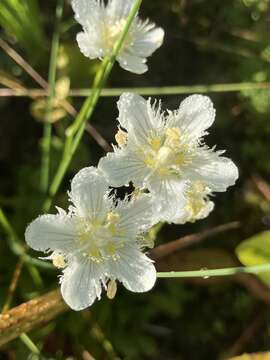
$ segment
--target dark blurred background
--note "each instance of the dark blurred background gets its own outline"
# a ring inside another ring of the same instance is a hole
[[[149,60],[149,70],[143,77],[124,71],[116,64],[106,87],[151,87],[204,85],[237,83],[237,91],[226,92],[226,87],[209,94],[217,110],[216,121],[206,142],[226,151],[227,156],[233,159],[240,169],[240,178],[235,187],[223,194],[217,194],[214,199],[216,207],[207,219],[182,226],[164,225],[157,235],[157,244],[163,243],[211,229],[220,225],[236,221],[240,223],[229,231],[220,232],[161,260],[157,265],[160,270],[179,270],[226,267],[240,265],[235,250],[240,243],[255,235],[261,258],[251,255],[244,261],[245,265],[252,265],[270,257],[270,235],[266,232],[263,243],[259,234],[270,229],[270,192],[268,184],[270,172],[270,50],[269,32],[270,28],[270,5],[268,0],[144,0],[140,16],[149,18],[166,30],[165,43]],[[159,280],[153,291],[147,294],[137,295],[120,288],[115,299],[110,302],[105,296],[89,310],[79,313],[69,312],[30,334],[33,341],[41,347],[45,359],[87,359],[84,350],[97,359],[141,359],[158,360],[221,359],[247,352],[266,351],[270,346],[269,307],[270,301],[269,278],[267,273],[264,278],[246,277],[181,280]],[[0,155],[1,177],[0,205],[22,240],[26,225],[39,214],[43,196],[39,190],[41,147],[44,113],[44,100],[40,98],[5,96],[0,98]],[[0,37],[22,56],[43,78],[47,79],[51,40],[55,16],[56,1],[25,1],[25,14],[20,8],[20,1],[3,1],[0,5]],[[83,58],[74,39],[81,26],[74,22],[71,6],[66,1],[61,29],[61,41],[57,73],[59,94],[65,97],[70,83],[70,89],[89,88],[100,63]],[[56,200],[57,205],[65,207],[67,203],[66,191],[73,175],[82,167],[96,164],[105,151],[87,132],[74,159]],[[0,88],[5,89],[28,89],[41,87],[1,48],[0,53]],[[57,287],[57,272],[42,270],[42,284],[34,281],[27,269],[23,269],[12,306]],[[99,102],[91,122],[109,143],[113,142],[117,124],[116,97],[104,97]],[[0,240],[0,305],[4,304],[17,259],[10,249],[3,231]],[[54,111],[52,163],[53,174],[62,155],[64,130],[73,118],[56,104]],[[0,359],[28,359],[28,351],[20,341],[13,341],[0,350]],[[164,108],[175,109],[186,94],[161,97]],[[78,97],[67,98],[77,110],[84,100]],[[250,88],[246,83],[258,84],[258,89]],[[186,90],[187,96],[193,88]]]

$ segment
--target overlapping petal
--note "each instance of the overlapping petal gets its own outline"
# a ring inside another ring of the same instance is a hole
[[[145,166],[143,162],[134,152],[130,151],[126,150],[118,150],[114,153],[108,153],[106,157],[102,158],[99,163],[98,167],[104,174],[107,178],[111,185],[115,187],[119,187],[124,185],[128,185],[131,180],[136,187],[140,187],[140,188],[144,186],[144,182],[149,173],[149,171]]]

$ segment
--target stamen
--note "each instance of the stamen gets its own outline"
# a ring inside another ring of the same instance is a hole
[[[57,268],[62,269],[66,267],[66,263],[65,259],[62,255],[58,254],[57,255],[53,255],[52,260],[53,265]]]
[[[123,131],[120,129],[119,129],[115,136],[115,139],[117,143],[120,147],[126,144],[127,142],[128,137],[127,133]]]
[[[110,280],[107,287],[107,297],[111,300],[113,300],[115,297],[117,290],[117,284],[115,280]]]

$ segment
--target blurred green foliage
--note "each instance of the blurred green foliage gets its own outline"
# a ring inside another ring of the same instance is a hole
[[[87,351],[97,359],[152,359],[156,360],[185,359],[218,359],[228,352],[244,330],[252,321],[262,303],[242,287],[229,280],[205,281],[184,283],[177,280],[160,280],[150,294],[134,295],[120,288],[114,301],[104,298],[89,310],[81,313],[70,312],[29,335],[40,348],[45,359],[82,359],[83,351]],[[150,18],[166,30],[165,45],[149,60],[150,70],[143,77],[125,72],[116,65],[107,86],[118,87],[185,85],[243,82],[270,82],[269,2],[265,0],[236,0],[232,1],[208,0],[144,0],[142,10],[143,16]],[[158,234],[157,242],[162,243],[233,220],[240,220],[243,225],[239,230],[222,234],[197,246],[196,249],[214,247],[233,255],[237,246],[244,240],[269,228],[269,203],[261,194],[250,178],[258,173],[268,181],[270,177],[270,121],[270,89],[211,94],[217,110],[217,120],[207,140],[210,145],[218,144],[218,149],[226,148],[228,154],[240,167],[240,179],[236,187],[215,197],[216,209],[206,220],[183,226],[164,226]],[[1,97],[0,148],[1,181],[0,204],[22,240],[27,224],[40,213],[43,196],[39,191],[40,155],[42,124],[34,118],[30,110],[37,103],[34,99]],[[49,46],[52,36],[55,1],[15,0],[2,0],[0,4],[0,36],[8,41],[46,80],[49,60]],[[65,5],[65,14],[61,29],[61,48],[58,60],[57,78],[69,77],[71,88],[89,87],[99,64],[81,56],[75,40],[79,25],[75,24],[68,0]],[[74,173],[84,166],[95,165],[104,152],[87,133],[57,197],[57,206],[68,206],[66,191]],[[115,98],[105,98],[100,101],[93,118],[93,124],[108,141],[112,142],[116,127],[117,108]],[[1,232],[0,245],[0,306],[5,303],[7,291],[17,260],[8,247],[5,234]],[[65,129],[72,120],[71,115],[67,115],[54,124],[51,172],[55,171],[63,150],[63,137]],[[28,269],[24,267],[12,305],[18,304],[42,293],[33,281]],[[0,55],[1,70],[28,88],[38,85],[1,50]],[[266,312],[264,324],[242,351],[264,350],[270,347],[269,314]],[[0,350],[0,359],[37,359],[17,340]],[[42,270],[43,293],[57,286],[57,271]],[[268,254],[265,238],[256,237],[239,246],[238,252],[256,245]],[[164,107],[177,108],[183,96],[171,96],[163,99]],[[211,265],[213,253],[204,254],[204,262]],[[81,99],[71,98],[71,102],[79,110]],[[201,263],[195,255],[192,267],[197,270]],[[184,258],[179,257],[180,268]],[[244,264],[249,263],[240,256]]]

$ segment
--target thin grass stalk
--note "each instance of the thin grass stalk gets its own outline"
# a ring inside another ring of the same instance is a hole
[[[164,96],[179,95],[201,93],[217,93],[236,92],[258,90],[270,90],[270,82],[264,82],[258,83],[256,82],[245,82],[241,83],[229,83],[211,84],[201,85],[179,86],[151,87],[116,88],[105,88],[101,90],[100,97],[119,97],[124,92],[131,92],[138,93],[143,96]],[[18,97],[30,97],[36,98],[48,96],[48,92],[46,90],[36,89],[16,89],[0,88],[0,97],[7,97],[11,96]],[[68,95],[70,97],[89,97],[89,89],[71,89]]]
[[[242,273],[257,274],[265,272],[270,272],[270,262],[265,264],[258,265],[246,267],[238,267],[218,269],[213,269],[207,270],[205,269],[193,271],[185,271],[177,272],[173,271],[169,272],[158,272],[157,275],[158,278],[191,278],[196,277],[205,278],[225,276],[230,276]]]
[[[60,27],[63,11],[64,0],[58,0],[56,8],[56,20],[54,33],[53,35],[51,52],[49,69],[48,82],[49,86],[48,87],[49,94],[46,111],[44,128],[43,132],[42,147],[41,177],[40,182],[40,188],[43,193],[46,193],[48,188],[49,182],[50,156],[51,147],[52,127],[51,120],[50,122],[51,113],[55,96],[56,71],[57,65],[57,58],[59,49]]]

